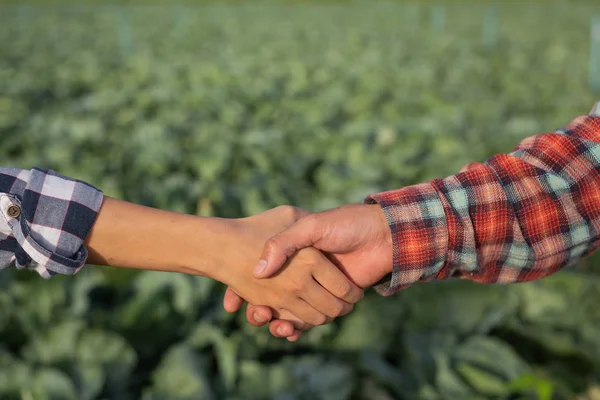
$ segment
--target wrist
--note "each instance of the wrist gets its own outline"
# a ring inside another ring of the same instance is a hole
[[[177,230],[175,237],[180,258],[176,266],[178,272],[208,277],[226,284],[231,274],[231,267],[234,262],[233,258],[239,251],[241,224],[240,220],[209,217],[201,217],[189,216],[189,219],[182,228]]]
[[[392,231],[385,212],[383,208],[378,204],[370,204],[368,206],[374,214],[374,219],[378,228],[378,234],[380,246],[384,254],[389,255],[389,262],[380,264],[381,268],[380,273],[382,277],[387,275],[393,271],[393,247],[394,247]]]
[[[157,271],[178,272],[211,277],[216,277],[232,242],[232,221],[217,218],[199,217],[150,208],[110,198],[106,198],[96,221],[85,242],[89,252],[88,262],[92,264]]]

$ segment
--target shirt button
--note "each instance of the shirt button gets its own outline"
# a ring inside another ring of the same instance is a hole
[[[8,216],[12,218],[17,218],[20,216],[21,212],[21,210],[19,206],[15,205],[12,205],[8,207],[7,212]]]

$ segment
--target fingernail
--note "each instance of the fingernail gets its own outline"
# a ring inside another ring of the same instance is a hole
[[[254,313],[253,316],[254,320],[258,323],[263,323],[267,321],[262,317],[262,316],[257,313]]]
[[[260,274],[264,271],[267,265],[267,261],[263,259],[261,259],[254,268],[253,272],[254,272],[255,275]]]
[[[286,333],[284,328],[282,327],[280,327],[277,329],[277,333],[281,336],[286,336]]]

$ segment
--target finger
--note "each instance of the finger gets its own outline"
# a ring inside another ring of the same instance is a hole
[[[243,299],[229,287],[228,287],[225,293],[223,303],[224,308],[226,312],[232,313],[237,312],[242,306],[245,300]]]
[[[299,340],[302,334],[302,331],[295,331],[293,335],[286,338],[290,342],[295,342]]]
[[[336,318],[347,314],[352,311],[353,305],[337,298],[316,282],[314,282],[315,284],[308,287],[302,294],[302,298],[315,309],[326,316],[332,318]]]
[[[346,275],[336,267],[330,266],[318,268],[314,268],[313,275],[314,279],[324,288],[337,298],[343,300],[348,303],[353,304],[361,300],[364,296],[363,290],[350,281]]]
[[[270,308],[266,306],[257,306],[249,304],[246,310],[246,316],[247,320],[250,324],[258,327],[264,325],[269,322],[272,318],[272,312]]]
[[[269,325],[269,330],[273,336],[281,338],[285,338],[293,336],[297,332],[301,332],[295,329],[291,321],[281,320],[272,320]]]
[[[289,228],[268,240],[265,244],[261,258],[253,270],[255,278],[265,278],[271,276],[283,266],[288,258],[295,254],[299,250],[311,246],[320,239],[320,234],[316,229],[315,214],[311,214],[301,219]]]
[[[297,316],[299,320],[306,323],[314,326],[323,325],[328,323],[332,321],[332,319],[323,313],[319,311],[312,306],[303,299],[298,298],[297,300],[286,306],[287,311],[292,313]],[[314,286],[318,288],[318,284],[315,281]]]
[[[303,331],[311,330],[313,326],[303,323],[299,323],[295,321],[283,320],[276,319],[271,321],[269,325],[269,329],[272,335],[276,337],[282,338],[286,338],[291,341],[297,341],[301,336]]]
[[[287,321],[291,322],[295,330],[304,331],[314,328],[314,326],[306,323],[302,321],[296,316],[290,312],[286,310],[282,310],[281,312],[274,311],[273,315],[274,317],[271,323],[273,323],[276,321]]]
[[[301,321],[293,314],[286,310],[282,310],[281,312],[274,311],[277,319],[272,320],[270,323],[269,329],[272,334],[277,337],[286,337],[291,342],[296,342],[301,336],[303,331],[307,331],[315,327]],[[285,327],[280,331],[278,330],[281,325]],[[292,323],[292,329],[290,329],[288,323]],[[288,334],[292,332],[291,336]]]

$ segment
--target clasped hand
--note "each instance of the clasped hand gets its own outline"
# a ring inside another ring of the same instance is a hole
[[[374,285],[392,270],[392,243],[391,232],[382,209],[377,205],[353,204],[314,214],[292,207],[284,206],[238,221],[251,240],[239,246],[250,245],[261,239],[264,243],[262,255],[257,255],[258,260],[252,276],[241,275],[228,287],[224,301],[224,308],[230,312],[237,312],[246,300],[249,304],[245,313],[250,324],[260,327],[270,321],[270,330],[273,335],[293,341],[297,340],[303,331],[329,322],[352,311],[354,304],[363,297],[362,289]],[[248,281],[253,281],[258,287],[249,289]]]

